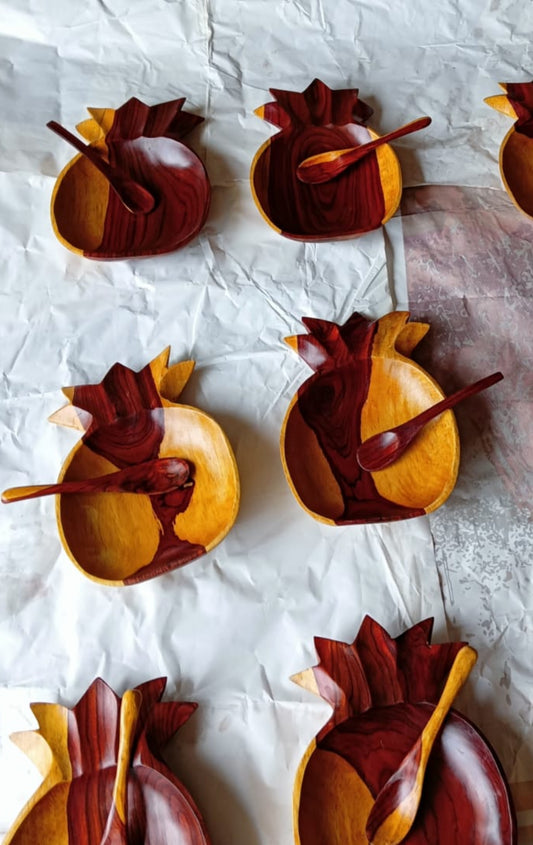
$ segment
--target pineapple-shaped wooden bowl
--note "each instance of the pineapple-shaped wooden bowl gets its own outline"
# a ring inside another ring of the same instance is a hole
[[[316,371],[299,389],[291,402],[283,423],[281,435],[281,453],[284,471],[292,491],[303,508],[320,521],[338,525],[403,519],[420,515],[436,509],[447,499],[456,481],[459,461],[459,440],[454,414],[449,410],[424,427],[410,449],[387,468],[372,472],[362,469],[357,458],[357,449],[367,438],[405,422],[443,398],[442,390],[431,377],[408,356],[430,328],[426,323],[408,322],[409,312],[392,312],[373,322],[355,312],[344,325],[313,318],[302,319],[309,333],[287,338],[287,342]]]
[[[514,122],[505,136],[500,146],[499,163],[501,177],[505,188],[515,205],[527,216],[533,217],[533,81],[524,83],[501,83],[500,87],[504,90],[505,94],[485,98],[487,104],[511,118]]]
[[[297,773],[294,792],[295,842],[299,845],[449,845],[514,845],[517,836],[516,823],[508,786],[496,756],[476,727],[451,706],[454,696],[467,677],[476,653],[462,642],[430,646],[433,619],[424,620],[393,640],[371,617],[366,617],[353,644],[314,638],[320,664],[293,677],[296,682],[320,696],[332,706],[334,713],[309,746]]]
[[[76,127],[89,144],[85,144],[54,121],[47,124],[80,151],[58,175],[51,201],[51,216],[54,232],[65,247],[86,257],[101,260],[160,254],[178,249],[196,237],[204,224],[209,210],[211,189],[203,163],[181,139],[204,118],[182,111],[185,97],[150,107],[133,97],[116,110],[108,108],[88,109],[91,117]]]
[[[358,146],[380,137],[365,125],[373,110],[358,98],[358,89],[333,90],[316,78],[303,93],[270,88],[275,101],[258,108],[255,114],[279,128],[279,132],[265,142],[254,157],[251,169],[251,188],[255,202],[266,221],[279,233],[291,239],[315,241],[353,237],[377,228],[391,217],[397,209],[401,196],[402,184],[400,167],[394,151],[388,144],[382,144],[338,175],[316,183],[301,181],[299,167],[307,159],[316,155]]]
[[[64,548],[81,571],[92,579],[111,585],[130,584],[146,580],[185,564],[207,552],[223,539],[234,523],[239,506],[239,479],[234,455],[224,432],[212,418],[197,408],[176,403],[194,367],[194,361],[183,361],[168,368],[169,347],[138,373],[117,362],[109,371],[100,384],[63,388],[69,403],[49,418],[53,422],[75,428],[85,432],[63,464],[58,488],[15,488],[4,493],[3,500],[11,502],[49,493],[59,493],[56,499],[57,521]],[[177,485],[166,485],[167,476],[154,474],[169,461],[178,465]],[[109,483],[127,477],[120,491]],[[68,490],[65,484],[72,484],[74,492]]]
[[[142,684],[119,698],[102,679],[95,680],[72,711],[58,704],[32,704],[31,708],[39,724],[38,731],[18,733],[11,738],[35,762],[44,780],[22,811],[4,841],[6,845],[121,845],[180,843],[187,845],[209,845],[209,840],[200,814],[190,794],[162,760],[161,748],[198,707],[195,703],[160,702],[167,679],[160,678]]]

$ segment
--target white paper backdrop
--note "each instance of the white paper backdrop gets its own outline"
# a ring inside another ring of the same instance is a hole
[[[84,0],[0,0],[0,309],[1,331],[0,438],[2,487],[54,479],[77,436],[46,421],[63,403],[60,386],[98,382],[116,360],[138,370],[170,343],[172,363],[191,356],[198,364],[182,398],[214,416],[227,433],[236,454],[242,485],[241,509],[233,530],[214,551],[183,569],[134,587],[115,589],[92,584],[73,567],[59,544],[52,499],[0,508],[0,831],[5,831],[40,780],[32,766],[7,738],[12,731],[34,726],[27,704],[36,700],[58,700],[71,707],[98,674],[119,691],[154,676],[169,676],[168,696],[199,701],[198,712],[172,743],[168,759],[196,798],[214,845],[289,845],[292,841],[292,783],[302,753],[328,715],[328,706],[292,685],[288,676],[315,663],[314,634],[351,642],[365,613],[370,613],[394,635],[425,616],[436,616],[434,641],[447,639],[445,604],[427,518],[380,526],[332,528],[315,523],[295,502],[283,476],[277,442],[288,402],[310,372],[282,341],[300,330],[302,314],[343,321],[355,310],[380,317],[406,292],[400,221],[357,240],[331,244],[297,244],[281,237],[266,225],[253,204],[247,176],[254,153],[273,130],[252,111],[270,99],[269,86],[302,91],[315,76],[336,88],[355,86],[376,111],[371,124],[382,133],[425,113],[433,117],[431,128],[396,145],[406,185],[430,183],[500,187],[496,158],[507,122],[483,104],[483,97],[498,93],[497,82],[531,79],[532,6],[486,0],[387,2],[296,0]],[[71,128],[85,117],[85,106],[117,106],[134,94],[150,104],[186,95],[188,108],[206,117],[189,141],[205,161],[213,188],[212,210],[200,236],[183,250],[155,258],[108,263],[87,261],[66,251],[53,236],[48,203],[57,173],[71,156],[68,147],[44,127],[53,118]],[[519,714],[531,735],[531,692],[526,670],[520,690],[525,702]],[[530,752],[518,769],[504,761],[513,781],[533,780]],[[529,579],[520,600],[530,620],[533,608]],[[522,845],[533,842],[526,830],[533,820],[521,811]],[[465,712],[476,694],[476,675],[462,698]],[[460,614],[454,617],[453,637],[465,636]],[[531,539],[526,530],[521,548],[527,557]],[[494,730],[508,729],[495,718]]]

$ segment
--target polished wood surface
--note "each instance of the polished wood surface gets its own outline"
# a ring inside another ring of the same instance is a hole
[[[57,498],[56,511],[60,535],[67,553],[84,574],[105,584],[118,585],[139,582],[181,566],[202,555],[221,541],[233,525],[239,507],[239,477],[231,446],[219,425],[199,409],[176,403],[195,365],[190,360],[168,367],[169,348],[137,373],[119,363],[114,365],[99,384],[64,388],[69,404],[52,416],[51,421],[81,429],[84,435],[65,461],[59,481],[66,482],[90,479],[162,458],[178,458],[186,462],[192,471],[186,483],[174,491],[152,495],[136,495],[87,493],[62,495]]]
[[[318,520],[337,525],[405,519],[435,510],[445,501],[455,484],[459,461],[459,441],[454,416],[449,411],[425,427],[410,450],[389,467],[373,474],[362,469],[357,460],[357,451],[362,442],[375,434],[404,422],[443,399],[443,393],[431,377],[408,356],[430,327],[426,324],[408,323],[408,312],[393,312],[373,322],[356,313],[342,326],[323,320],[303,318],[308,334],[288,338],[287,342],[316,372],[299,389],[286,414],[281,431],[281,451],[283,466],[290,488],[301,505]]]
[[[510,197],[519,210],[528,216],[533,218],[533,82],[523,83],[501,83],[500,87],[504,90],[505,94],[486,98],[484,102],[514,120],[514,123],[505,136],[500,146],[499,161],[500,173],[504,186]]]
[[[189,845],[210,845],[207,832],[192,797],[163,761],[161,749],[168,740],[190,717],[198,705],[193,703],[161,702],[166,680],[160,677],[125,692],[122,700],[100,679],[95,680],[72,711],[58,704],[33,704],[31,708],[39,724],[37,731],[15,734],[12,738],[35,763],[44,779],[41,785],[19,815],[5,840],[5,845],[118,845],[180,842]]]
[[[72,481],[46,485],[38,485],[10,488],[2,493],[2,502],[7,503],[50,495],[89,493],[128,493],[149,495],[158,495],[170,493],[186,486],[192,486],[194,482],[190,481],[191,467],[189,463],[178,458],[165,458],[144,462],[106,475],[79,481]]]
[[[183,137],[204,119],[181,110],[186,98],[150,107],[133,97],[118,109],[89,109],[92,118],[78,125],[78,130],[88,141],[95,154],[90,162],[86,150],[68,163],[57,179],[51,202],[52,225],[58,238],[66,247],[87,257],[102,260],[165,253],[182,247],[198,234],[205,222],[209,210],[211,190],[205,168],[196,154],[182,141]],[[155,202],[155,208],[147,213],[129,210],[115,190],[110,189],[109,174],[105,175],[95,166],[94,156],[108,164],[114,173],[145,190]]]
[[[394,639],[376,622],[367,616],[352,644],[321,638],[314,638],[320,663],[292,679],[320,696],[334,708],[330,718],[311,743],[296,774],[294,796],[295,840],[298,845],[368,845],[366,828],[374,803],[391,777],[401,769],[402,763],[416,748],[441,699],[458,654],[465,648],[464,642],[430,645],[433,620],[424,620]],[[465,841],[516,845],[517,827],[508,786],[492,749],[474,726],[453,709],[448,711],[442,729],[429,743],[431,750],[425,771],[420,802],[414,821],[403,841],[407,845],[464,845]],[[465,840],[465,831],[471,832],[471,840]]]
[[[55,121],[49,121],[46,126],[60,136],[86,157],[107,180],[127,209],[134,213],[149,213],[154,208],[155,202],[154,198],[147,189],[130,178],[128,174],[120,168],[113,167],[107,162],[102,157],[94,148],[82,142],[75,136]]]
[[[357,145],[377,137],[376,133],[364,126],[372,111],[358,96],[358,89],[333,90],[316,78],[304,92],[269,89],[276,100],[257,109],[256,114],[277,127],[279,131],[259,149],[252,163],[250,178],[253,197],[262,216],[277,232],[292,239],[314,241],[353,237],[376,228],[389,219],[398,207],[401,195],[401,173],[397,159],[391,147],[384,145],[372,152],[332,181],[321,185],[305,185],[297,176],[298,165],[310,156]]]
[[[445,686],[433,712],[420,735],[397,769],[389,778],[377,794],[366,824],[366,834],[370,845],[399,845],[405,838],[412,826],[419,808],[427,765],[435,742],[455,698],[468,677],[477,659],[477,653],[468,646],[464,646],[458,653],[450,670]]]
[[[377,471],[383,469],[396,461],[409,448],[424,426],[445,411],[455,406],[462,401],[488,388],[503,379],[503,373],[497,372],[459,390],[422,412],[412,419],[394,428],[377,434],[364,441],[357,450],[357,460],[361,467],[368,471]]]
[[[309,157],[299,164],[297,170],[297,176],[303,182],[311,184],[318,184],[329,181],[342,173],[349,167],[377,148],[391,141],[420,130],[428,126],[431,122],[431,118],[426,116],[418,119],[374,140],[358,146],[342,150],[330,151]]]

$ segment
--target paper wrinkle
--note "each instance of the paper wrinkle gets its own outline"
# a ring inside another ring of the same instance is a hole
[[[459,703],[495,746],[511,781],[533,781],[531,679],[531,521],[530,375],[531,227],[501,189],[497,153],[511,122],[482,101],[500,91],[496,82],[527,79],[533,7],[446,0],[429,14],[425,0],[404,4],[310,0],[197,0],[193,3],[90,0],[82,5],[57,1],[52,16],[45,0],[0,1],[0,151],[0,318],[1,322],[0,443],[3,487],[55,480],[79,433],[46,422],[65,402],[61,386],[98,383],[116,360],[138,371],[170,344],[172,363],[190,358],[198,362],[180,400],[215,417],[235,451],[241,482],[241,504],[234,528],[220,545],[194,563],[143,584],[119,590],[91,582],[76,569],[60,545],[52,498],[0,507],[0,795],[0,831],[5,832],[40,780],[29,760],[7,740],[9,732],[35,726],[28,703],[47,699],[72,707],[97,675],[119,692],[160,674],[169,677],[165,699],[198,700],[200,708],[169,744],[169,760],[201,808],[213,845],[268,845],[292,842],[292,789],[299,760],[331,712],[329,705],[289,681],[291,675],[317,663],[314,636],[352,642],[367,612],[395,636],[424,617],[435,616],[433,642],[468,639],[481,657]],[[431,517],[381,525],[336,527],[317,523],[298,505],[284,477],[279,450],[280,427],[293,395],[312,372],[282,339],[304,331],[302,315],[344,322],[354,310],[378,318],[397,304],[431,323],[431,336],[421,344],[420,359],[448,392],[495,369],[505,370],[505,382],[457,412],[463,452],[458,482],[448,502]],[[200,236],[179,252],[146,259],[95,263],[67,251],[53,235],[48,209],[55,178],[74,153],[45,127],[54,118],[71,130],[87,116],[86,106],[115,108],[133,95],[151,105],[186,95],[185,108],[206,119],[186,140],[205,162],[213,189],[210,213]],[[303,91],[316,76],[334,88],[359,87],[361,98],[375,109],[369,125],[381,134],[428,113],[432,126],[395,144],[405,187],[402,212],[381,231],[338,243],[299,243],[282,237],[267,225],[251,198],[249,171],[254,154],[277,130],[253,112],[271,99],[269,87]]]

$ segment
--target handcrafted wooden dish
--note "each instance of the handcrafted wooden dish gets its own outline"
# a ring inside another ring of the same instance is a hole
[[[316,78],[303,93],[269,89],[276,100],[257,109],[256,114],[279,128],[279,132],[265,142],[253,158],[250,179],[254,200],[265,220],[279,233],[291,239],[316,241],[353,237],[377,228],[393,215],[399,204],[402,187],[400,166],[392,147],[384,144],[337,177],[323,184],[304,184],[297,176],[297,166],[309,156],[360,144],[380,136],[365,126],[373,110],[358,98],[358,89],[333,90]]]
[[[465,644],[459,643],[430,646],[433,619],[422,621],[394,640],[371,617],[366,617],[352,645],[315,637],[320,663],[292,679],[326,700],[333,708],[332,716],[310,745],[297,772],[294,791],[294,828],[296,845],[368,845],[367,826],[371,813],[402,764],[420,738],[441,697],[448,676]],[[400,810],[413,816],[408,834],[370,837],[374,843],[417,845],[464,845],[468,831],[470,841],[508,845],[516,844],[517,828],[508,785],[492,749],[476,728],[457,711],[448,711],[442,730],[433,741],[418,803],[413,809],[402,805]]]
[[[67,553],[82,572],[90,578],[111,585],[129,584],[143,581],[183,565],[207,552],[223,539],[233,525],[239,507],[239,478],[234,456],[228,441],[220,426],[203,411],[176,402],[194,367],[194,361],[183,361],[168,368],[170,348],[166,349],[138,373],[115,363],[100,384],[63,388],[70,403],[51,416],[50,421],[83,430],[84,434],[67,458],[60,474],[60,481],[84,480],[157,458],[177,457],[186,460],[191,466],[191,485],[165,495],[149,496],[142,493],[82,493],[56,496],[56,512],[60,535]]]
[[[51,201],[51,216],[54,232],[65,247],[86,257],[100,260],[160,254],[181,248],[198,234],[205,222],[210,204],[210,184],[204,167],[198,156],[180,140],[204,118],[181,111],[185,98],[150,107],[133,97],[118,109],[88,109],[91,118],[79,124],[76,129],[90,142],[91,148],[122,175],[144,188],[154,197],[155,206],[149,213],[133,213],[110,187],[109,181],[84,154],[76,155],[58,175]]]
[[[320,521],[336,525],[405,519],[433,511],[445,501],[454,487],[459,465],[459,439],[453,412],[447,411],[424,428],[410,448],[389,467],[372,473],[363,470],[357,460],[357,449],[363,440],[406,421],[443,398],[440,386],[408,356],[430,328],[428,324],[408,322],[409,312],[393,312],[372,323],[356,312],[342,327],[324,320],[304,318],[304,323],[310,334],[287,338],[287,342],[316,372],[302,385],[291,402],[283,423],[281,435],[281,455],[285,474],[292,491],[303,508]]]
[[[499,83],[505,94],[484,99],[487,104],[511,118],[515,121],[505,136],[500,146],[499,163],[501,177],[505,188],[515,205],[527,216],[533,217],[533,82],[525,83]]]
[[[209,840],[199,812],[190,794],[162,760],[161,748],[196,709],[196,703],[160,702],[166,683],[166,678],[158,678],[127,691],[121,700],[102,679],[96,679],[72,711],[58,704],[32,704],[31,708],[39,724],[39,730],[12,735],[12,739],[35,763],[44,780],[16,820],[5,840],[5,845],[70,845],[126,845],[136,843],[184,842],[188,845],[209,845]]]

